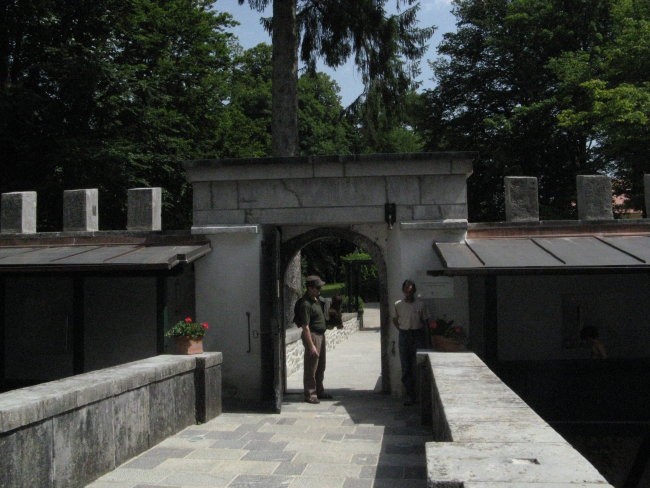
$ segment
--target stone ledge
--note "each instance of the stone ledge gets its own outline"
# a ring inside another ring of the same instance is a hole
[[[457,230],[466,231],[468,227],[468,223],[467,219],[445,219],[447,220],[435,221],[407,222],[400,222],[400,228],[403,230]]]
[[[234,225],[203,226],[192,226],[191,231],[192,234],[205,235],[235,233],[245,233],[260,234],[260,226],[256,225]]]
[[[508,387],[473,353],[432,353],[428,351],[418,351],[418,364],[421,372],[422,412],[424,423],[432,423],[435,441],[426,444],[428,486],[434,488],[464,487],[489,488],[559,487],[563,486],[610,487],[598,471]]]
[[[85,486],[101,475],[193,423],[208,421],[221,413],[221,353],[212,352],[194,356],[160,356],[10,392],[0,395],[0,453],[0,485],[4,488],[22,488],[26,486],[55,486],[78,487]]]
[[[134,362],[82,374],[67,378],[7,392],[0,394],[0,434],[53,417],[60,414],[113,396],[196,369],[197,365],[201,367],[209,367],[222,363],[222,355],[219,351],[195,356],[161,355]]]

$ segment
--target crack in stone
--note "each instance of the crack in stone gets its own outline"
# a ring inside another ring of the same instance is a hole
[[[303,208],[303,203],[301,198],[299,192],[290,188],[287,181],[285,180],[281,180],[283,186],[286,192],[287,192],[293,195],[298,203],[299,207]]]

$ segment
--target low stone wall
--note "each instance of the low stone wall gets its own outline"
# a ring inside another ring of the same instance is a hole
[[[0,485],[4,488],[43,487],[81,487],[173,434],[192,424],[205,421],[221,414],[221,372],[222,354],[217,352],[190,356],[163,355],[0,394]]]
[[[295,327],[286,330],[286,363],[287,377],[303,369],[304,348],[302,344],[301,337],[302,329]],[[343,328],[339,329],[336,328],[326,331],[326,343],[328,351],[332,350],[340,343],[345,340],[353,333],[359,329],[359,321],[356,313],[343,313]]]
[[[432,424],[435,441],[426,444],[428,488],[522,488],[581,487],[600,488],[611,487],[598,471],[509,388],[473,353],[438,353],[422,352],[417,354],[420,368],[423,422]]]

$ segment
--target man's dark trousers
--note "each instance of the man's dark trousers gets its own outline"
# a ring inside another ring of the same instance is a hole
[[[325,335],[311,332],[311,338],[319,354],[318,357],[310,353],[308,344],[303,337],[302,341],[305,348],[304,363],[304,374],[303,379],[305,400],[316,398],[324,393],[323,381],[326,364],[326,346]]]
[[[417,349],[423,349],[425,346],[425,338],[424,329],[417,329],[405,330],[399,329],[399,351],[402,373],[401,380],[406,390],[407,397],[411,400],[416,400],[416,355]]]

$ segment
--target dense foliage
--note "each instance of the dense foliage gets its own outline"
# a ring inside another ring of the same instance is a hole
[[[438,50],[445,56],[433,63],[438,86],[424,95],[426,110],[418,124],[424,135],[428,149],[479,150],[481,156],[469,185],[470,220],[491,220],[503,218],[502,177],[508,175],[538,176],[540,188],[540,211],[543,218],[572,217],[575,211],[575,175],[602,172],[621,178],[621,187],[638,195],[641,167],[648,164],[641,154],[647,154],[647,106],[648,71],[641,68],[647,63],[648,23],[647,0],[489,0],[459,0],[454,2],[458,31],[446,35]]]
[[[315,72],[317,60],[321,60],[329,67],[340,67],[351,57],[361,74],[367,93],[373,92],[389,106],[414,87],[413,78],[418,72],[418,64],[426,48],[426,43],[433,33],[433,27],[418,27],[417,14],[420,4],[414,0],[397,0],[396,4],[401,10],[394,14],[388,14],[385,8],[386,0],[343,2],[339,0],[293,0],[283,1],[261,0],[239,0],[239,4],[248,3],[252,8],[262,11],[271,4],[273,8],[272,17],[265,22],[267,30],[271,33],[273,46],[272,121],[272,153],[276,156],[291,156],[299,154],[298,106],[297,87],[298,57],[310,72]]]
[[[181,169],[182,159],[215,153],[214,135],[224,99],[225,69],[230,62],[227,29],[231,24],[230,16],[210,11],[211,2],[204,0],[163,0],[23,1],[3,2],[0,31],[0,152],[3,156],[1,191],[38,190],[40,230],[60,229],[62,189],[97,187],[100,191],[100,226],[105,229],[125,227],[126,189],[139,186],[160,186],[164,188],[163,221],[166,228],[188,226],[191,197]]]
[[[614,176],[616,190],[627,196],[632,207],[643,208],[642,174],[650,172],[650,1],[641,0],[454,0],[457,32],[446,34],[438,49],[442,57],[433,61],[436,88],[418,94],[412,77],[431,29],[416,28],[417,3],[408,1],[400,14],[386,15],[384,2],[356,2],[354,10],[337,8],[338,2],[293,1],[299,35],[295,45],[307,67],[297,79],[296,111],[299,155],[437,150],[475,150],[481,154],[469,183],[470,221],[503,219],[503,175],[529,175],[539,177],[541,218],[572,217],[575,211],[575,174],[600,172]],[[0,4],[0,119],[1,191],[38,190],[39,230],[60,230],[62,189],[100,188],[100,228],[125,228],[126,189],[139,186],[163,186],[163,227],[188,228],[191,217],[191,193],[182,171],[182,160],[206,157],[259,157],[273,154],[273,46],[261,45],[244,51],[228,31],[235,21],[208,0],[107,0],[68,2],[61,0],[8,1]],[[337,84],[325,74],[315,72],[316,58],[336,67],[349,57],[355,57],[367,89],[351,107],[342,107]],[[328,279],[340,281],[340,263],[313,262],[315,267],[328,269]]]

